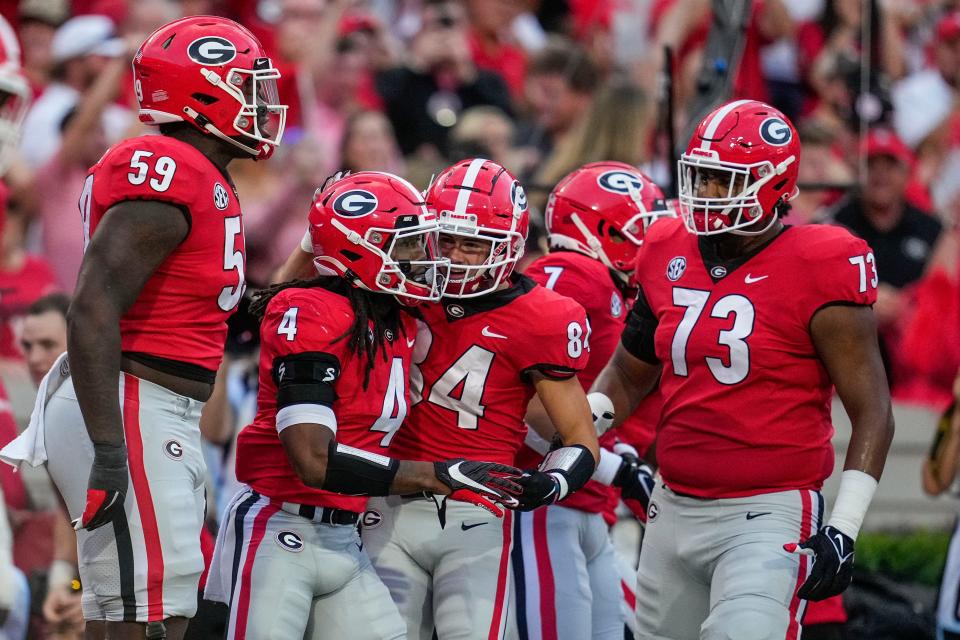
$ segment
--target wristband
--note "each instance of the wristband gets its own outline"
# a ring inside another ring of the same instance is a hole
[[[836,500],[827,525],[835,528],[855,541],[870,503],[877,487],[878,481],[867,473],[859,470],[845,470],[842,474],[839,488]]]
[[[48,573],[48,584],[50,588],[61,587],[70,587],[71,583],[76,579],[77,573],[77,568],[71,563],[64,560],[54,560],[51,564]]]
[[[619,455],[605,448],[601,447],[599,461],[591,479],[607,486],[611,486],[623,462],[623,458]]]

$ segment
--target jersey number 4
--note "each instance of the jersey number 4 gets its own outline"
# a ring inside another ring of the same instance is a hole
[[[752,334],[755,317],[755,310],[750,300],[741,295],[733,294],[722,297],[715,302],[710,312],[710,317],[723,319],[733,316],[733,326],[729,329],[719,331],[718,343],[729,348],[729,365],[725,364],[721,358],[706,357],[705,360],[714,378],[722,384],[729,385],[737,384],[746,378],[750,369],[750,350],[746,339]],[[686,309],[674,335],[671,347],[672,364],[675,375],[688,377],[687,345],[691,334],[706,307],[710,295],[708,291],[677,287],[673,289],[673,305]]]

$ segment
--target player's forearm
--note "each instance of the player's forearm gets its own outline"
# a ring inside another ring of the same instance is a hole
[[[402,460],[399,464],[398,471],[390,487],[390,493],[401,495],[426,491],[432,493],[445,495],[450,492],[449,488],[437,479],[434,462],[421,462]]]
[[[68,353],[73,382],[79,405],[89,437],[94,443],[123,444],[124,438],[118,392],[121,354],[121,342],[119,326],[119,315],[110,309],[109,305],[92,301],[81,291],[72,304],[68,316]]]
[[[595,381],[590,390],[590,394],[599,393],[608,397],[614,406],[614,420],[610,428],[619,426],[632,414],[643,399],[655,388],[659,375],[659,366],[650,365],[630,355],[620,346]]]
[[[889,402],[868,407],[861,413],[848,411],[851,419],[852,433],[844,465],[844,470],[857,470],[868,474],[876,480],[880,479],[894,434],[894,420]]]

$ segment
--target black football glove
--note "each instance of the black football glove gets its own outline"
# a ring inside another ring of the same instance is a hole
[[[72,522],[75,530],[83,529],[93,530],[111,522],[117,514],[122,514],[129,478],[127,451],[123,442],[118,444],[94,443],[94,458],[89,477],[85,508],[80,518]]]
[[[625,500],[634,500],[640,503],[645,513],[649,506],[655,483],[654,473],[653,469],[637,456],[629,452],[620,452],[623,461],[611,485],[621,489],[621,498]]]
[[[553,504],[561,498],[561,484],[554,474],[536,470],[524,471],[522,476],[513,479],[514,484],[519,485],[519,491],[513,495],[516,503],[509,507],[520,511],[531,511],[539,507]]]
[[[842,593],[851,584],[854,564],[854,540],[834,527],[828,525],[821,528],[817,534],[802,542],[785,544],[784,549],[789,552],[811,556],[812,566],[809,575],[797,594],[800,598],[813,601],[820,601]]]
[[[516,503],[513,495],[522,491],[516,482],[523,472],[513,467],[496,463],[469,461],[462,459],[452,459],[442,462],[435,462],[435,473],[438,480],[450,488],[451,493],[447,497],[451,499],[470,503],[485,509],[497,517],[502,517],[503,512],[495,502],[511,507]]]

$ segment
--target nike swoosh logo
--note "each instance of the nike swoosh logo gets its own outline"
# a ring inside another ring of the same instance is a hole
[[[482,328],[481,334],[486,337],[496,338],[503,339],[508,339],[508,337],[491,331],[489,325],[487,325]]]
[[[409,339],[405,342],[407,342],[408,348],[413,348],[415,344],[416,339]]]
[[[459,467],[465,462],[461,461],[448,468],[448,473],[453,480],[477,491],[482,495],[499,495],[499,493],[488,487],[475,481],[461,472]]]
[[[769,515],[773,512],[748,512],[746,515],[746,519],[749,520],[755,519],[755,518],[766,515]]]
[[[750,274],[747,274],[744,279],[745,283],[749,284],[761,281],[769,277],[768,275],[754,277]]]
[[[468,526],[465,522],[461,522],[461,529],[462,531],[466,531],[473,528],[487,524],[489,524],[486,522],[475,523]]]
[[[835,534],[834,538],[837,542],[836,547],[838,555],[840,559],[841,563],[846,562],[853,554],[853,552],[847,553],[845,556],[843,553],[843,537],[839,534]]]

